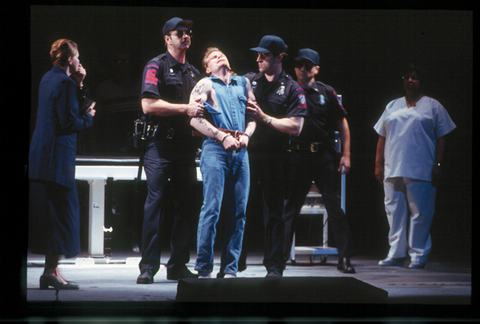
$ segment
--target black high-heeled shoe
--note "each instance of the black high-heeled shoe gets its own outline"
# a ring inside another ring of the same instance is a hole
[[[57,294],[59,290],[78,290],[79,286],[75,284],[69,283],[65,284],[58,281],[57,280],[47,276],[42,275],[40,278],[39,285],[40,283],[40,289],[48,289],[48,287],[52,286],[57,292]]]

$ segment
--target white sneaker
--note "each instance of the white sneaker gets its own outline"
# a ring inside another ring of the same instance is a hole
[[[423,263],[419,261],[413,261],[409,264],[408,268],[411,269],[423,269],[425,267],[425,263]]]
[[[210,278],[212,277],[211,272],[198,272],[198,279],[205,279]]]
[[[230,273],[226,273],[225,275],[224,273],[224,278],[236,278],[236,276],[235,275]]]

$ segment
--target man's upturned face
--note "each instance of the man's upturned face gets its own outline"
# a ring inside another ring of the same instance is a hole
[[[214,73],[224,66],[226,66],[229,71],[230,69],[230,64],[227,58],[222,52],[218,51],[213,51],[215,52],[210,53],[207,59],[208,59],[207,70],[206,69],[207,74]]]

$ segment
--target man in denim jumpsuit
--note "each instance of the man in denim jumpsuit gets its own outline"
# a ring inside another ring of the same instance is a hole
[[[200,98],[206,109],[205,118],[199,117],[191,119],[191,125],[204,135],[200,165],[203,181],[204,200],[199,219],[197,238],[197,259],[195,268],[198,272],[200,278],[209,278],[213,270],[214,260],[214,247],[216,227],[220,214],[223,197],[225,197],[227,212],[226,231],[222,248],[220,271],[217,276],[227,278],[236,276],[238,269],[238,261],[241,252],[247,203],[249,194],[250,180],[249,160],[247,149],[250,138],[256,127],[256,121],[246,119],[246,106],[247,98],[254,100],[254,96],[249,81],[244,77],[233,75],[227,57],[217,48],[208,48],[205,54],[203,64],[206,72],[210,76],[199,81],[192,92],[190,102],[195,102]]]

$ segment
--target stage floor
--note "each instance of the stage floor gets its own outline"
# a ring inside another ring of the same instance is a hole
[[[221,316],[223,311],[232,316],[274,316],[271,308],[256,304],[243,306],[218,303],[213,307],[206,307],[201,303],[188,303],[189,307],[180,307],[176,301],[178,281],[167,280],[164,266],[159,270],[152,285],[137,285],[136,280],[139,273],[138,266],[140,254],[133,252],[120,252],[113,254],[108,263],[93,263],[84,258],[62,260],[60,268],[64,276],[81,286],[78,291],[60,291],[57,297],[53,288],[46,290],[39,290],[39,278],[43,270],[43,256],[29,254],[27,265],[27,302],[29,314],[43,316],[62,314],[67,317],[72,313],[115,316],[120,309],[120,314],[139,316],[163,316],[167,313],[171,316],[195,316],[198,310],[200,316],[211,316],[210,311]],[[445,318],[449,314],[455,316],[455,311],[472,305],[472,271],[470,259],[433,254],[424,269],[418,270],[403,268],[378,266],[378,258],[363,256],[352,257],[352,263],[356,270],[356,274],[345,274],[336,270],[337,256],[327,256],[327,263],[321,264],[318,256],[312,260],[307,255],[298,255],[295,263],[288,262],[283,278],[294,277],[308,279],[308,277],[353,277],[372,286],[388,292],[388,298],[383,305],[346,304],[341,306],[351,307],[356,306],[357,315],[361,316],[374,306],[375,311],[368,316],[420,316]],[[292,310],[292,316],[302,315],[311,316],[330,314],[333,318],[355,316],[354,313],[331,312],[338,307],[338,303],[328,303],[328,297],[322,305],[287,303],[282,306],[281,314],[289,315],[288,310]],[[262,264],[263,256],[259,253],[250,253],[247,259],[247,270],[238,273],[238,278],[264,278],[267,272]],[[193,271],[196,254],[192,253],[188,268]],[[215,259],[214,275],[218,272],[219,255]],[[167,263],[168,254],[166,252],[161,263]],[[201,279],[205,280],[239,280],[237,279]]]

